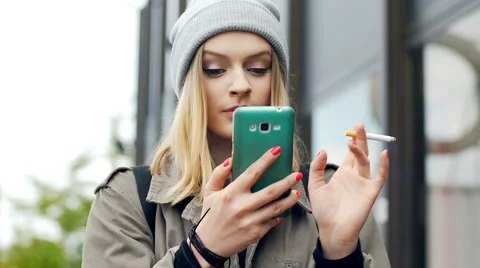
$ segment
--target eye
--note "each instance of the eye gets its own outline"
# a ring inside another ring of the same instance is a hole
[[[260,75],[265,74],[270,71],[270,68],[249,68],[248,71],[253,73],[257,75]]]
[[[211,69],[203,68],[203,71],[207,76],[211,77],[215,77],[220,75],[226,71],[223,69]]]

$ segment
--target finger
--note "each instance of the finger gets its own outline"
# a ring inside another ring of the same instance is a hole
[[[369,152],[368,147],[368,143],[366,135],[366,131],[364,125],[365,124],[358,124],[355,126],[356,138],[356,143],[359,147],[365,154],[368,158]]]
[[[264,222],[260,224],[261,236],[263,237],[269,230],[278,225],[285,219],[282,218],[276,218],[272,219],[269,219]]]
[[[259,178],[266,170],[278,157],[281,152],[281,146],[276,146],[266,152],[258,159],[251,165],[235,180],[233,184],[241,187],[244,189],[249,189],[257,182]]]
[[[351,138],[350,142],[348,142],[347,145],[347,147],[349,143],[352,142],[350,143],[356,144],[357,144],[357,138],[355,137],[351,137]],[[355,165],[355,158],[353,161],[352,167],[356,166]],[[352,156],[352,154],[349,150],[349,153],[348,153],[351,158]],[[354,155],[353,156],[354,158]]]
[[[323,150],[321,150],[317,155],[310,165],[310,169],[309,173],[310,175],[309,184],[313,183],[314,184],[318,184],[322,187],[325,183],[324,178],[325,180],[325,169],[327,162],[327,153]],[[304,187],[308,187],[308,185],[304,185]]]
[[[348,147],[349,145],[350,152],[354,155],[356,164],[356,168],[359,175],[365,178],[370,178],[370,162],[368,158],[365,154],[359,147],[358,145],[354,144],[352,143],[354,142],[349,142]]]
[[[353,167],[355,162],[355,158],[354,154],[350,151],[349,151],[342,164],[342,166],[344,166]],[[354,138],[347,143],[350,144],[351,142],[355,142]]]
[[[249,200],[248,209],[251,210],[256,210],[277,199],[283,194],[287,192],[297,183],[301,180],[303,176],[301,172],[295,172],[287,177],[264,188],[263,189],[252,194]]]
[[[219,191],[223,189],[225,185],[225,182],[229,176],[231,172],[232,160],[231,158],[227,158],[222,164],[218,166],[214,169],[210,178],[206,185],[205,190],[205,197],[209,195],[211,193],[215,191]]]
[[[388,151],[384,150],[381,155],[379,172],[373,181],[378,188],[378,192],[380,192],[380,191],[387,179],[389,171],[389,160]]]
[[[253,213],[251,214],[253,222],[263,223],[266,221],[268,221],[274,217],[276,217],[287,210],[295,205],[297,201],[301,194],[299,190],[292,190],[288,196],[280,200],[273,202],[270,204],[261,208]]]

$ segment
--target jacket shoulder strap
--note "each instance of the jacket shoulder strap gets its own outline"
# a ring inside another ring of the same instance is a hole
[[[134,174],[137,187],[138,194],[143,211],[148,224],[152,233],[153,237],[155,237],[155,223],[156,209],[156,205],[147,201],[146,199],[150,188],[151,180],[151,173],[149,167],[145,165],[143,166],[137,166],[132,168]]]

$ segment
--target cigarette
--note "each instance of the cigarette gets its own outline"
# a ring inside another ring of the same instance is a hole
[[[396,138],[391,136],[376,134],[370,133],[366,133],[367,140],[368,139],[380,141],[387,142],[395,142],[396,140]],[[352,137],[356,137],[356,132],[354,131],[346,131],[346,136]]]

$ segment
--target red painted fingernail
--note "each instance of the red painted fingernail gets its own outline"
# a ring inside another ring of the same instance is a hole
[[[298,190],[296,190],[296,193],[295,193],[298,199],[299,196],[300,198],[301,192]]]
[[[226,159],[223,163],[223,166],[226,167],[230,164],[230,162],[231,158]]]
[[[303,178],[303,174],[301,172],[297,172],[295,175],[295,178],[297,182],[301,180]]]
[[[279,223],[283,221],[285,219],[283,218],[277,218],[277,223]]]
[[[271,153],[275,156],[279,154],[281,151],[281,147],[279,146],[275,146],[275,147],[271,149]]]

